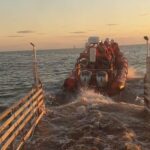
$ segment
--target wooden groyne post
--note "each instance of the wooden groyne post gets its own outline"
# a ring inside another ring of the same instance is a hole
[[[33,49],[33,71],[34,83],[35,87],[39,87],[37,86],[40,82],[40,80],[38,70],[38,68],[37,59],[35,46],[32,42],[30,43]]]
[[[144,97],[145,105],[146,109],[150,112],[150,57],[149,42],[149,38],[146,36],[144,36],[144,38],[146,41],[147,46],[147,50],[146,65],[146,72],[144,80]]]
[[[35,48],[34,44],[32,42],[33,49],[34,55],[33,53],[34,58],[33,62],[34,66],[34,85],[30,92],[23,98],[19,100],[20,101],[16,103],[10,107],[0,115],[0,149],[2,150],[11,149],[17,150],[21,149],[33,133],[35,129],[35,128],[45,113],[45,108],[44,99],[45,99],[43,87],[39,79],[37,68],[37,64]]]

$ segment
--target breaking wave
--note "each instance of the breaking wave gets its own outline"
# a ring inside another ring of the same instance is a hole
[[[102,103],[100,102],[107,103],[111,103],[114,101],[109,97],[105,97],[107,96],[102,95],[99,93],[95,93],[95,91],[91,90],[82,90],[81,94],[79,95],[78,100],[80,100],[84,102],[84,103],[91,104],[94,102],[95,103]]]
[[[118,101],[94,92],[95,91],[87,90],[88,91],[83,90],[77,97],[72,98],[69,103],[57,106],[52,106],[47,108],[47,114],[42,120],[33,136],[31,141],[27,144],[27,149],[31,149],[50,150],[109,150],[133,150],[131,149],[140,150],[150,150],[150,137],[149,139],[150,131],[150,118],[145,115],[144,106],[136,104],[133,97],[134,93],[136,98],[137,92],[136,94],[130,90],[130,85],[123,96],[117,97],[122,100],[126,99],[127,101]],[[134,83],[135,84],[140,83],[140,79],[136,79],[136,81],[132,81],[132,87]],[[128,97],[132,97],[129,101]]]

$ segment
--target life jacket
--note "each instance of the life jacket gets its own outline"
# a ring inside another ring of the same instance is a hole
[[[114,55],[118,55],[118,54],[120,51],[118,44],[114,42],[114,43],[111,44],[111,47],[113,51]]]
[[[107,47],[103,44],[102,43],[98,45],[96,52],[96,62],[99,67],[97,68],[102,69],[111,69],[113,65],[113,52],[111,48],[112,47]]]
[[[111,47],[113,51],[115,58],[114,66],[117,71],[116,78],[115,80],[119,82],[125,83],[127,78],[128,70],[128,62],[126,58],[125,58],[123,54],[120,50],[118,44],[115,42],[111,44]]]

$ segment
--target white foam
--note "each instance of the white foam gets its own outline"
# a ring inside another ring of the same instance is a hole
[[[78,98],[80,100],[85,102],[86,103],[94,103],[92,102],[97,103],[108,103],[106,104],[110,103],[113,103],[113,100],[110,98],[103,95],[99,93],[94,92],[96,91],[90,90],[84,90],[84,92],[83,90]]]

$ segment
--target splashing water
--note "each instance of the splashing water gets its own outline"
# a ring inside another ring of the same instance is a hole
[[[108,148],[113,150],[118,149],[125,149],[130,146],[134,147],[138,149],[141,147],[148,150],[150,148],[149,141],[150,141],[149,136],[150,127],[149,124],[149,118],[144,117],[143,106],[121,102],[117,103],[110,98],[102,95],[100,93],[96,93],[92,90],[82,90],[80,94],[75,98],[65,104],[48,108],[46,116],[42,120],[39,125],[38,130],[34,134],[33,140],[28,143],[28,149],[37,150],[35,149],[55,150],[59,149],[66,150],[81,150],[108,149]],[[130,94],[129,92],[125,95]]]
[[[99,93],[97,93],[93,90],[84,90],[84,92],[83,90],[78,98],[80,100],[84,102],[85,103],[86,103],[90,104],[94,102],[95,103],[105,103],[110,104],[108,103],[113,103],[113,100],[110,98]]]
[[[128,71],[128,76],[127,74],[128,79],[135,78],[140,78],[140,76],[137,71],[134,67],[129,66]]]

